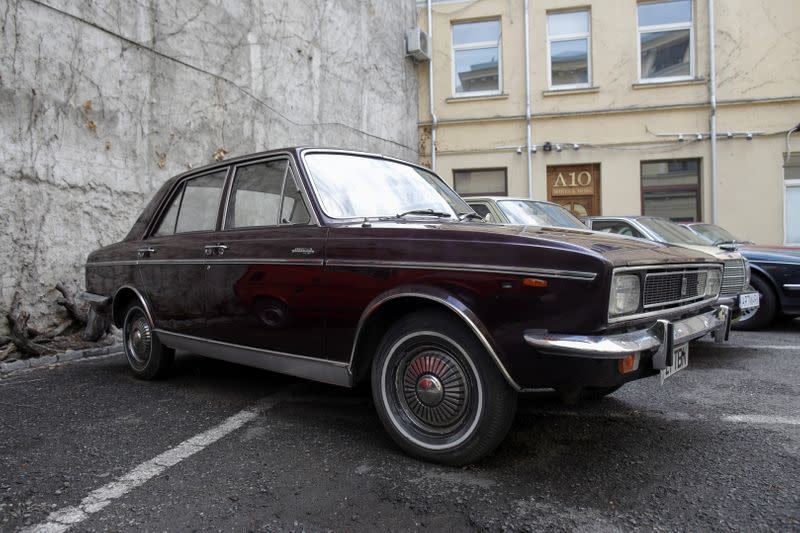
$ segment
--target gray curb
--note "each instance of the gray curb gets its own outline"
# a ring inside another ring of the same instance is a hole
[[[27,369],[43,367],[54,364],[107,355],[122,352],[123,348],[122,344],[113,344],[113,345],[83,349],[84,350],[71,350],[53,355],[3,362],[0,363],[0,375],[4,376],[14,372]]]

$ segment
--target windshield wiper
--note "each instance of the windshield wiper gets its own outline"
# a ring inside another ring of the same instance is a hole
[[[458,220],[461,221],[465,220],[474,219],[484,221],[485,219],[481,216],[473,212],[459,212],[458,214],[457,212]]]
[[[440,218],[450,218],[451,214],[430,209],[417,209],[413,210],[410,210],[396,215],[396,218],[402,218],[408,215],[421,215],[434,216]]]

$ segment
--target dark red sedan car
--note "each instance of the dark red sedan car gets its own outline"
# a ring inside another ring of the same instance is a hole
[[[482,458],[502,441],[512,423],[518,391],[551,387],[572,398],[609,394],[628,381],[661,374],[662,379],[687,366],[689,341],[710,333],[725,339],[730,323],[728,307],[714,305],[720,289],[721,265],[709,256],[683,248],[572,229],[488,224],[436,175],[422,167],[378,155],[313,148],[294,148],[256,154],[215,164],[174,177],[159,190],[124,240],[91,253],[85,269],[90,300],[110,304],[113,322],[123,330],[126,355],[134,375],[146,379],[164,376],[177,349],[347,387],[370,380],[376,408],[388,432],[403,449],[418,457],[450,464],[465,464]]]

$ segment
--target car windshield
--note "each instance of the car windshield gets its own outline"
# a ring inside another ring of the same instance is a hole
[[[712,224],[694,224],[690,227],[702,237],[706,238],[711,243],[715,245],[726,243],[741,242],[735,236],[723,228]]]
[[[327,216],[338,219],[395,217],[404,215],[456,219],[460,213],[474,212],[459,196],[434,174],[413,166],[394,161],[367,156],[335,153],[311,153],[303,157],[323,211]]]
[[[660,238],[664,242],[675,244],[684,244],[709,246],[709,244],[706,240],[693,233],[688,229],[678,224],[665,219],[657,218],[642,218],[637,221]]]
[[[573,228],[587,230],[586,226],[566,209],[560,206],[548,203],[528,200],[499,200],[497,204],[512,224],[547,226]]]

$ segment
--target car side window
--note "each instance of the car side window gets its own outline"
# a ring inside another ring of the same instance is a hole
[[[592,222],[592,230],[596,231],[600,231],[632,237],[643,238],[642,234],[628,223],[621,221],[598,221],[596,220]]]
[[[484,217],[490,213],[489,208],[486,204],[478,203],[468,203],[469,206],[477,213],[481,216]]]
[[[225,229],[277,225],[283,184],[288,167],[288,160],[278,160],[258,163],[237,167],[230,195],[225,224]]]
[[[225,223],[225,229],[232,229],[248,227],[273,226],[280,224],[306,224],[311,220],[300,194],[298,186],[287,159],[259,163],[238,167],[234,176]]]
[[[287,173],[284,189],[284,193],[281,218],[281,224],[308,224],[310,221],[310,217],[305,205],[294,173],[290,167]]]
[[[209,174],[189,179],[182,183],[174,195],[170,205],[159,223],[153,236],[163,236],[181,233],[201,231],[213,231],[216,227],[219,206],[227,170],[223,170]]]
[[[184,184],[181,184],[176,193],[175,193],[170,206],[163,217],[153,235],[156,236],[160,236],[171,235],[175,233],[175,227],[177,220],[178,211],[179,211],[184,189]]]

